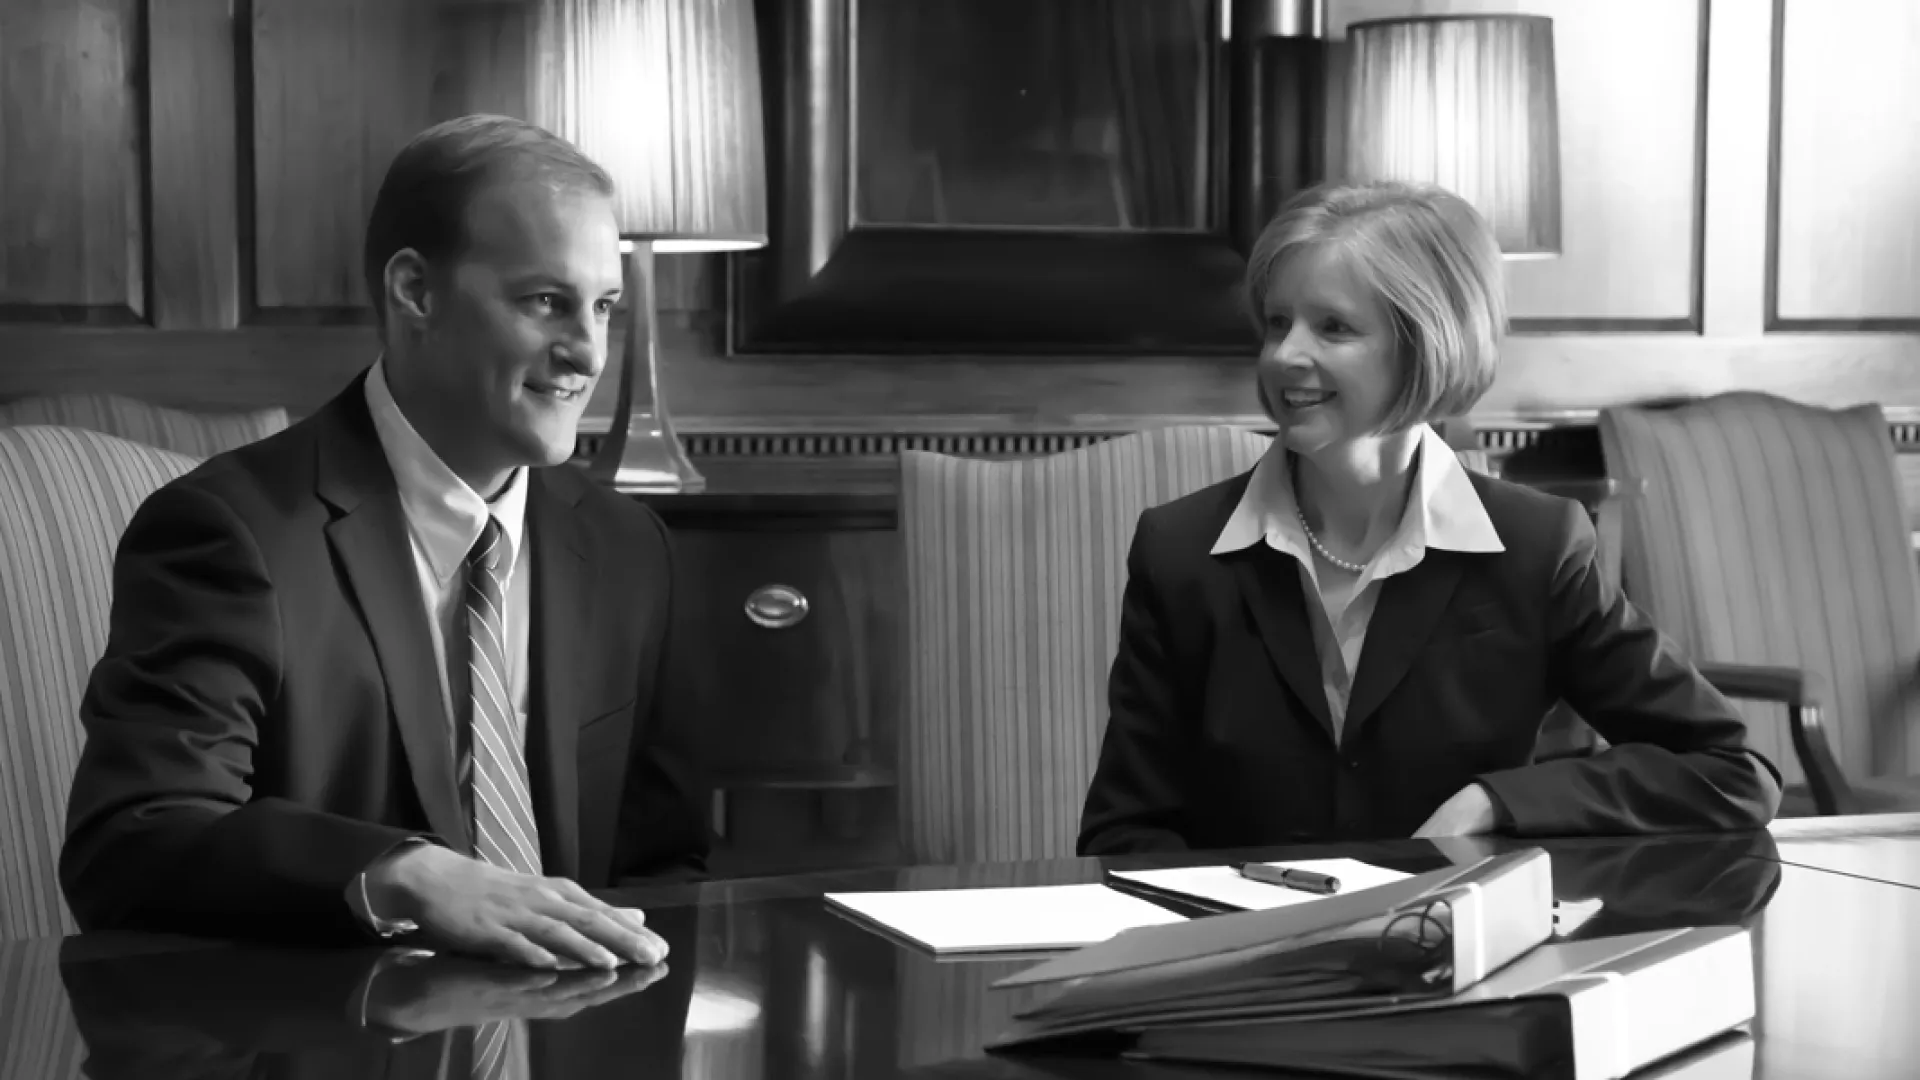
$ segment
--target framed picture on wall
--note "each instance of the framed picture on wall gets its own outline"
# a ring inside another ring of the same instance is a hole
[[[767,100],[770,245],[734,259],[729,304],[729,348],[743,353],[1214,354],[1250,352],[1258,343],[1240,297],[1245,241],[1230,204],[1248,199],[1247,183],[1233,183],[1230,49],[1223,34],[1224,0],[762,0],[757,4]]]

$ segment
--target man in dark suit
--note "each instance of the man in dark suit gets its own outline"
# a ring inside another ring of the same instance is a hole
[[[670,623],[686,599],[674,589],[669,535],[653,513],[563,466],[606,356],[608,319],[622,285],[610,178],[568,143],[534,126],[500,117],[465,117],[422,132],[392,162],[367,227],[365,274],[383,335],[383,356],[333,401],[282,434],[216,458],[152,495],[132,519],[116,556],[110,638],[80,707],[88,739],[71,794],[60,880],[80,925],[338,942],[404,934],[435,946],[545,967],[657,962],[666,948],[637,912],[611,907],[584,891],[628,878],[701,873],[708,844],[694,712],[679,690]]]

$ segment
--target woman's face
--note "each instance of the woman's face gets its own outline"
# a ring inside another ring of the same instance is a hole
[[[1386,308],[1352,270],[1338,245],[1316,244],[1284,263],[1272,277],[1264,305],[1264,340],[1256,371],[1261,397],[1278,422],[1280,435],[1288,449],[1307,455],[1379,433],[1400,389],[1401,376],[1393,327]]]

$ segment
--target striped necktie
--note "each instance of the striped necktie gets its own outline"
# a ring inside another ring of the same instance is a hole
[[[506,657],[505,594],[501,579],[507,546],[499,523],[490,514],[469,558],[465,602],[470,648],[469,662],[471,683],[469,733],[475,855],[490,864],[525,874],[541,874],[538,834],[532,810],[524,752],[524,733],[519,730],[509,700]],[[477,1025],[473,1034],[471,1080],[519,1080],[529,1075],[525,1024],[509,1019]]]
[[[483,1022],[473,1028],[472,1063],[468,1075],[471,1080],[531,1080],[527,1022],[520,1019]]]
[[[468,560],[466,603],[470,649],[470,712],[471,778],[475,855],[493,865],[527,874],[541,874],[539,839],[531,804],[522,740],[509,699],[505,643],[503,561],[506,550],[501,526],[490,516]]]

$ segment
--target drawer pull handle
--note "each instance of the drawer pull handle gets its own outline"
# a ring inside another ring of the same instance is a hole
[[[768,584],[752,591],[744,606],[747,617],[757,625],[769,629],[783,629],[792,627],[802,621],[809,612],[809,601],[797,588],[781,584]]]

